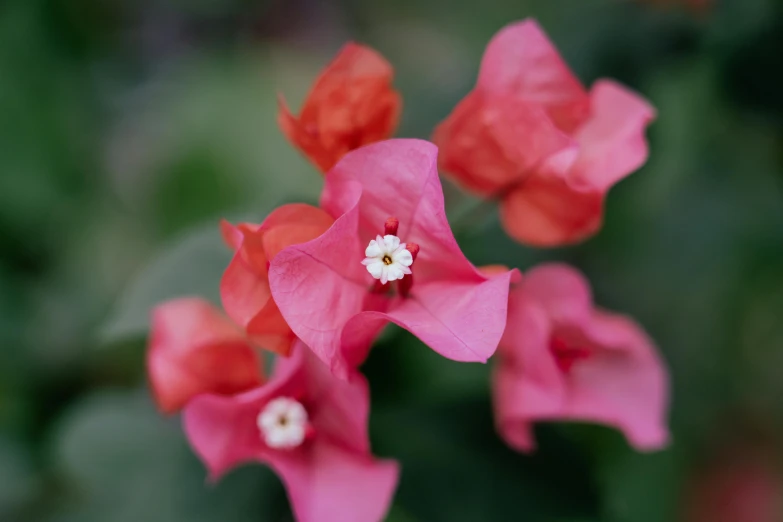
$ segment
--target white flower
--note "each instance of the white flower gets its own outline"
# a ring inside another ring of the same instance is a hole
[[[380,235],[371,241],[365,251],[366,258],[361,263],[366,266],[369,273],[376,279],[380,280],[382,284],[401,279],[407,274],[411,274],[410,266],[413,262],[413,257],[406,247],[406,243],[400,243],[400,239],[394,235],[386,235],[382,237]]]
[[[269,402],[257,417],[257,424],[267,445],[272,448],[279,449],[289,449],[297,447],[305,440],[307,428],[308,416],[304,407],[296,400],[285,397],[279,397]]]

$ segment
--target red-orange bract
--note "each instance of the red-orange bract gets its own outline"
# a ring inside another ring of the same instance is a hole
[[[367,144],[389,138],[397,127],[402,102],[399,93],[392,88],[393,68],[383,57],[368,47],[353,43],[347,43],[319,77],[307,97],[298,118],[291,114],[282,95],[279,99],[278,122],[283,133],[297,148],[325,173],[348,152]]]
[[[147,361],[148,376],[155,400],[160,410],[166,413],[173,413],[179,410],[195,396],[204,393],[231,395],[260,385],[264,381],[260,357],[248,343],[243,332],[209,302],[197,297],[187,297],[164,302],[153,310]]]
[[[333,224],[334,220],[322,210],[305,204],[287,204],[273,211],[261,225],[242,223],[235,227],[227,222],[222,223],[224,239],[235,251],[234,257],[224,273],[220,287],[222,303],[228,315],[245,330],[249,340],[253,345],[267,349],[281,355],[288,355],[295,336],[281,314],[270,292],[268,274],[269,263],[280,251],[289,246],[306,242],[319,236]]]

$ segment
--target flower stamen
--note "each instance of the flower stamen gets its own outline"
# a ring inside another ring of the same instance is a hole
[[[412,254],[406,249],[406,245],[395,235],[388,234],[382,237],[379,235],[374,239],[370,241],[365,251],[366,258],[361,263],[366,266],[368,272],[383,285],[390,281],[401,280],[404,276],[412,273],[410,267],[413,262]]]
[[[554,337],[550,342],[550,349],[555,358],[555,361],[558,367],[563,373],[568,374],[572,371],[573,366],[580,361],[590,357],[591,353],[588,349],[582,346],[574,346],[559,337]]]

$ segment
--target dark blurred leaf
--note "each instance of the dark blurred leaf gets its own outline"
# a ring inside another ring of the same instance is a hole
[[[629,449],[599,464],[599,473],[606,512],[605,521],[610,522],[666,522],[678,519],[679,497],[683,472],[686,462],[676,449],[649,455],[635,453]]]
[[[134,335],[139,336],[144,335],[149,327],[149,315],[152,308],[164,300],[190,295],[199,295],[219,303],[218,291],[220,278],[231,257],[231,253],[220,237],[218,223],[193,230],[171,244],[143,268],[121,296],[112,312],[100,332],[100,339],[104,344]]]
[[[117,195],[144,220],[150,222],[160,236],[168,237],[186,227],[237,208],[257,213],[259,207],[267,208],[282,201],[314,201],[322,184],[320,174],[286,140],[277,127],[277,90],[302,73],[303,61],[300,56],[266,50],[240,53],[230,59],[221,54],[183,57],[169,66],[124,107],[125,117],[116,125],[109,144],[109,168]]]
[[[517,454],[507,448],[495,434],[488,398],[448,401],[427,405],[412,401],[396,408],[373,412],[372,429],[376,452],[398,458],[402,464],[402,478],[395,501],[411,516],[430,522],[473,522],[477,520],[522,520],[548,522],[565,517],[593,516],[597,513],[596,492],[585,458],[552,432],[539,433],[540,448],[532,457]]]
[[[65,499],[73,520],[89,522],[137,522],[141,520],[159,520],[169,522],[280,521],[287,511],[281,485],[270,470],[261,466],[249,466],[231,474],[215,486],[204,482],[205,473],[186,445],[176,420],[159,417],[144,393],[104,392],[88,397],[74,407],[63,419],[53,438],[53,452],[58,469],[67,481],[70,497]]]
[[[11,520],[15,519],[27,503],[31,502],[39,492],[40,485],[28,449],[21,445],[10,440],[0,437],[0,520]]]

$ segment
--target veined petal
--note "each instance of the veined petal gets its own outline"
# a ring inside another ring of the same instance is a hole
[[[371,280],[361,262],[363,249],[358,240],[358,209],[356,208],[337,219],[332,227],[320,236],[308,242],[283,249],[270,263],[269,276],[271,292],[283,316],[295,334],[328,366],[334,368],[341,356],[339,336],[343,326],[352,316],[360,312]]]

